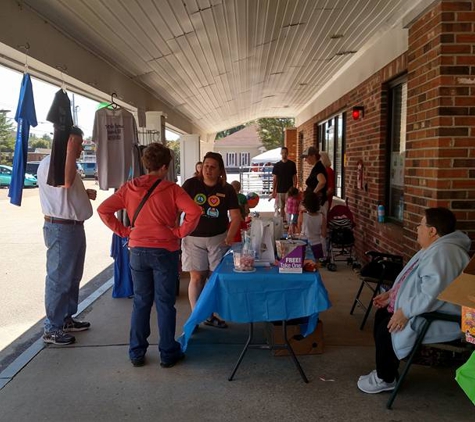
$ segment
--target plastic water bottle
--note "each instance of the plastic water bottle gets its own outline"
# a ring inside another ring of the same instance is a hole
[[[384,223],[385,219],[385,210],[384,205],[380,204],[377,209],[378,221],[380,223]]]

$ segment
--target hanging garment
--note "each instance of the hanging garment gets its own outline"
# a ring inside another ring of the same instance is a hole
[[[168,180],[174,183],[178,181],[176,169],[175,164],[175,153],[174,151],[170,149],[172,159],[169,165],[169,167],[166,175],[163,179]]]
[[[93,139],[97,146],[96,157],[99,187],[103,190],[107,190],[110,188],[118,188],[134,175],[133,162],[133,153],[134,145],[138,143],[137,129],[134,116],[129,112],[123,108],[115,109],[103,108],[96,111],[94,123],[93,135]]]
[[[70,135],[73,122],[69,97],[66,92],[60,89],[56,94],[46,119],[54,124],[54,132],[52,149],[51,154],[51,160],[47,180],[47,184],[53,186],[62,186],[65,182],[65,165],[68,139]]]
[[[128,238],[123,238],[113,233],[111,248],[111,256],[114,260],[114,284],[112,294],[112,298],[122,298],[131,296],[134,294],[132,277],[129,262],[129,251],[127,245]]]
[[[30,75],[25,73],[22,80],[19,100],[16,112],[15,119],[18,125],[13,163],[13,169],[11,182],[8,195],[12,204],[20,206],[21,204],[27,158],[29,133],[30,131],[30,126],[37,127],[37,122],[32,85]]]

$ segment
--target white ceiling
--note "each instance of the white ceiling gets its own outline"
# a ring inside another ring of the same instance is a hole
[[[216,132],[261,117],[294,117],[310,102],[318,91],[352,58],[398,21],[418,1],[412,0],[57,0],[23,0],[26,4],[48,21],[98,56],[109,62],[209,133]]]

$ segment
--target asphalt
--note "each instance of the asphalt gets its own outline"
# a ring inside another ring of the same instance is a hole
[[[76,334],[77,344],[64,347],[44,346],[40,339],[0,374],[0,421],[7,421],[233,421],[314,421],[318,420],[333,421],[473,421],[473,406],[454,380],[454,369],[413,366],[391,410],[385,409],[388,393],[369,395],[360,392],[355,385],[358,377],[374,369],[374,348],[371,332],[371,318],[362,332],[358,329],[364,312],[358,308],[351,317],[349,311],[359,283],[357,275],[344,263],[338,263],[338,272],[320,271],[334,307],[321,314],[324,333],[324,354],[299,356],[300,362],[310,382],[305,385],[289,357],[274,357],[268,350],[249,350],[232,382],[228,378],[247,338],[247,326],[230,322],[225,330],[200,325],[190,341],[185,360],[171,369],[160,368],[157,346],[156,315],[152,314],[152,329],[146,367],[134,368],[128,360],[128,334],[132,300],[111,298],[111,279],[81,303],[81,318],[92,322],[91,330]],[[183,275],[177,305],[177,335],[190,313],[187,295],[188,278]],[[257,324],[256,340],[264,340],[264,324]]]

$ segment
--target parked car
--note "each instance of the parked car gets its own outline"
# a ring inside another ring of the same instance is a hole
[[[41,161],[30,161],[26,163],[26,173],[28,173],[32,175],[36,178],[37,177],[37,173],[40,162]]]
[[[80,163],[84,169],[85,177],[89,177],[93,178],[95,176],[96,166],[96,162],[84,162],[84,161]]]
[[[10,166],[4,165],[0,165],[0,186],[5,186],[9,187],[11,183],[13,168]],[[26,172],[24,180],[24,187],[37,187],[37,181],[36,177],[31,174],[27,173]]]
[[[32,175],[36,178],[37,177],[37,173],[40,162],[41,161],[31,161],[26,163],[26,172]],[[77,169],[80,175],[84,180],[85,176],[85,172],[81,164],[77,162],[76,165],[77,165]]]
[[[84,169],[82,165],[82,164],[77,162],[76,164],[77,166],[78,173],[79,173],[81,178],[84,179],[86,177]]]

